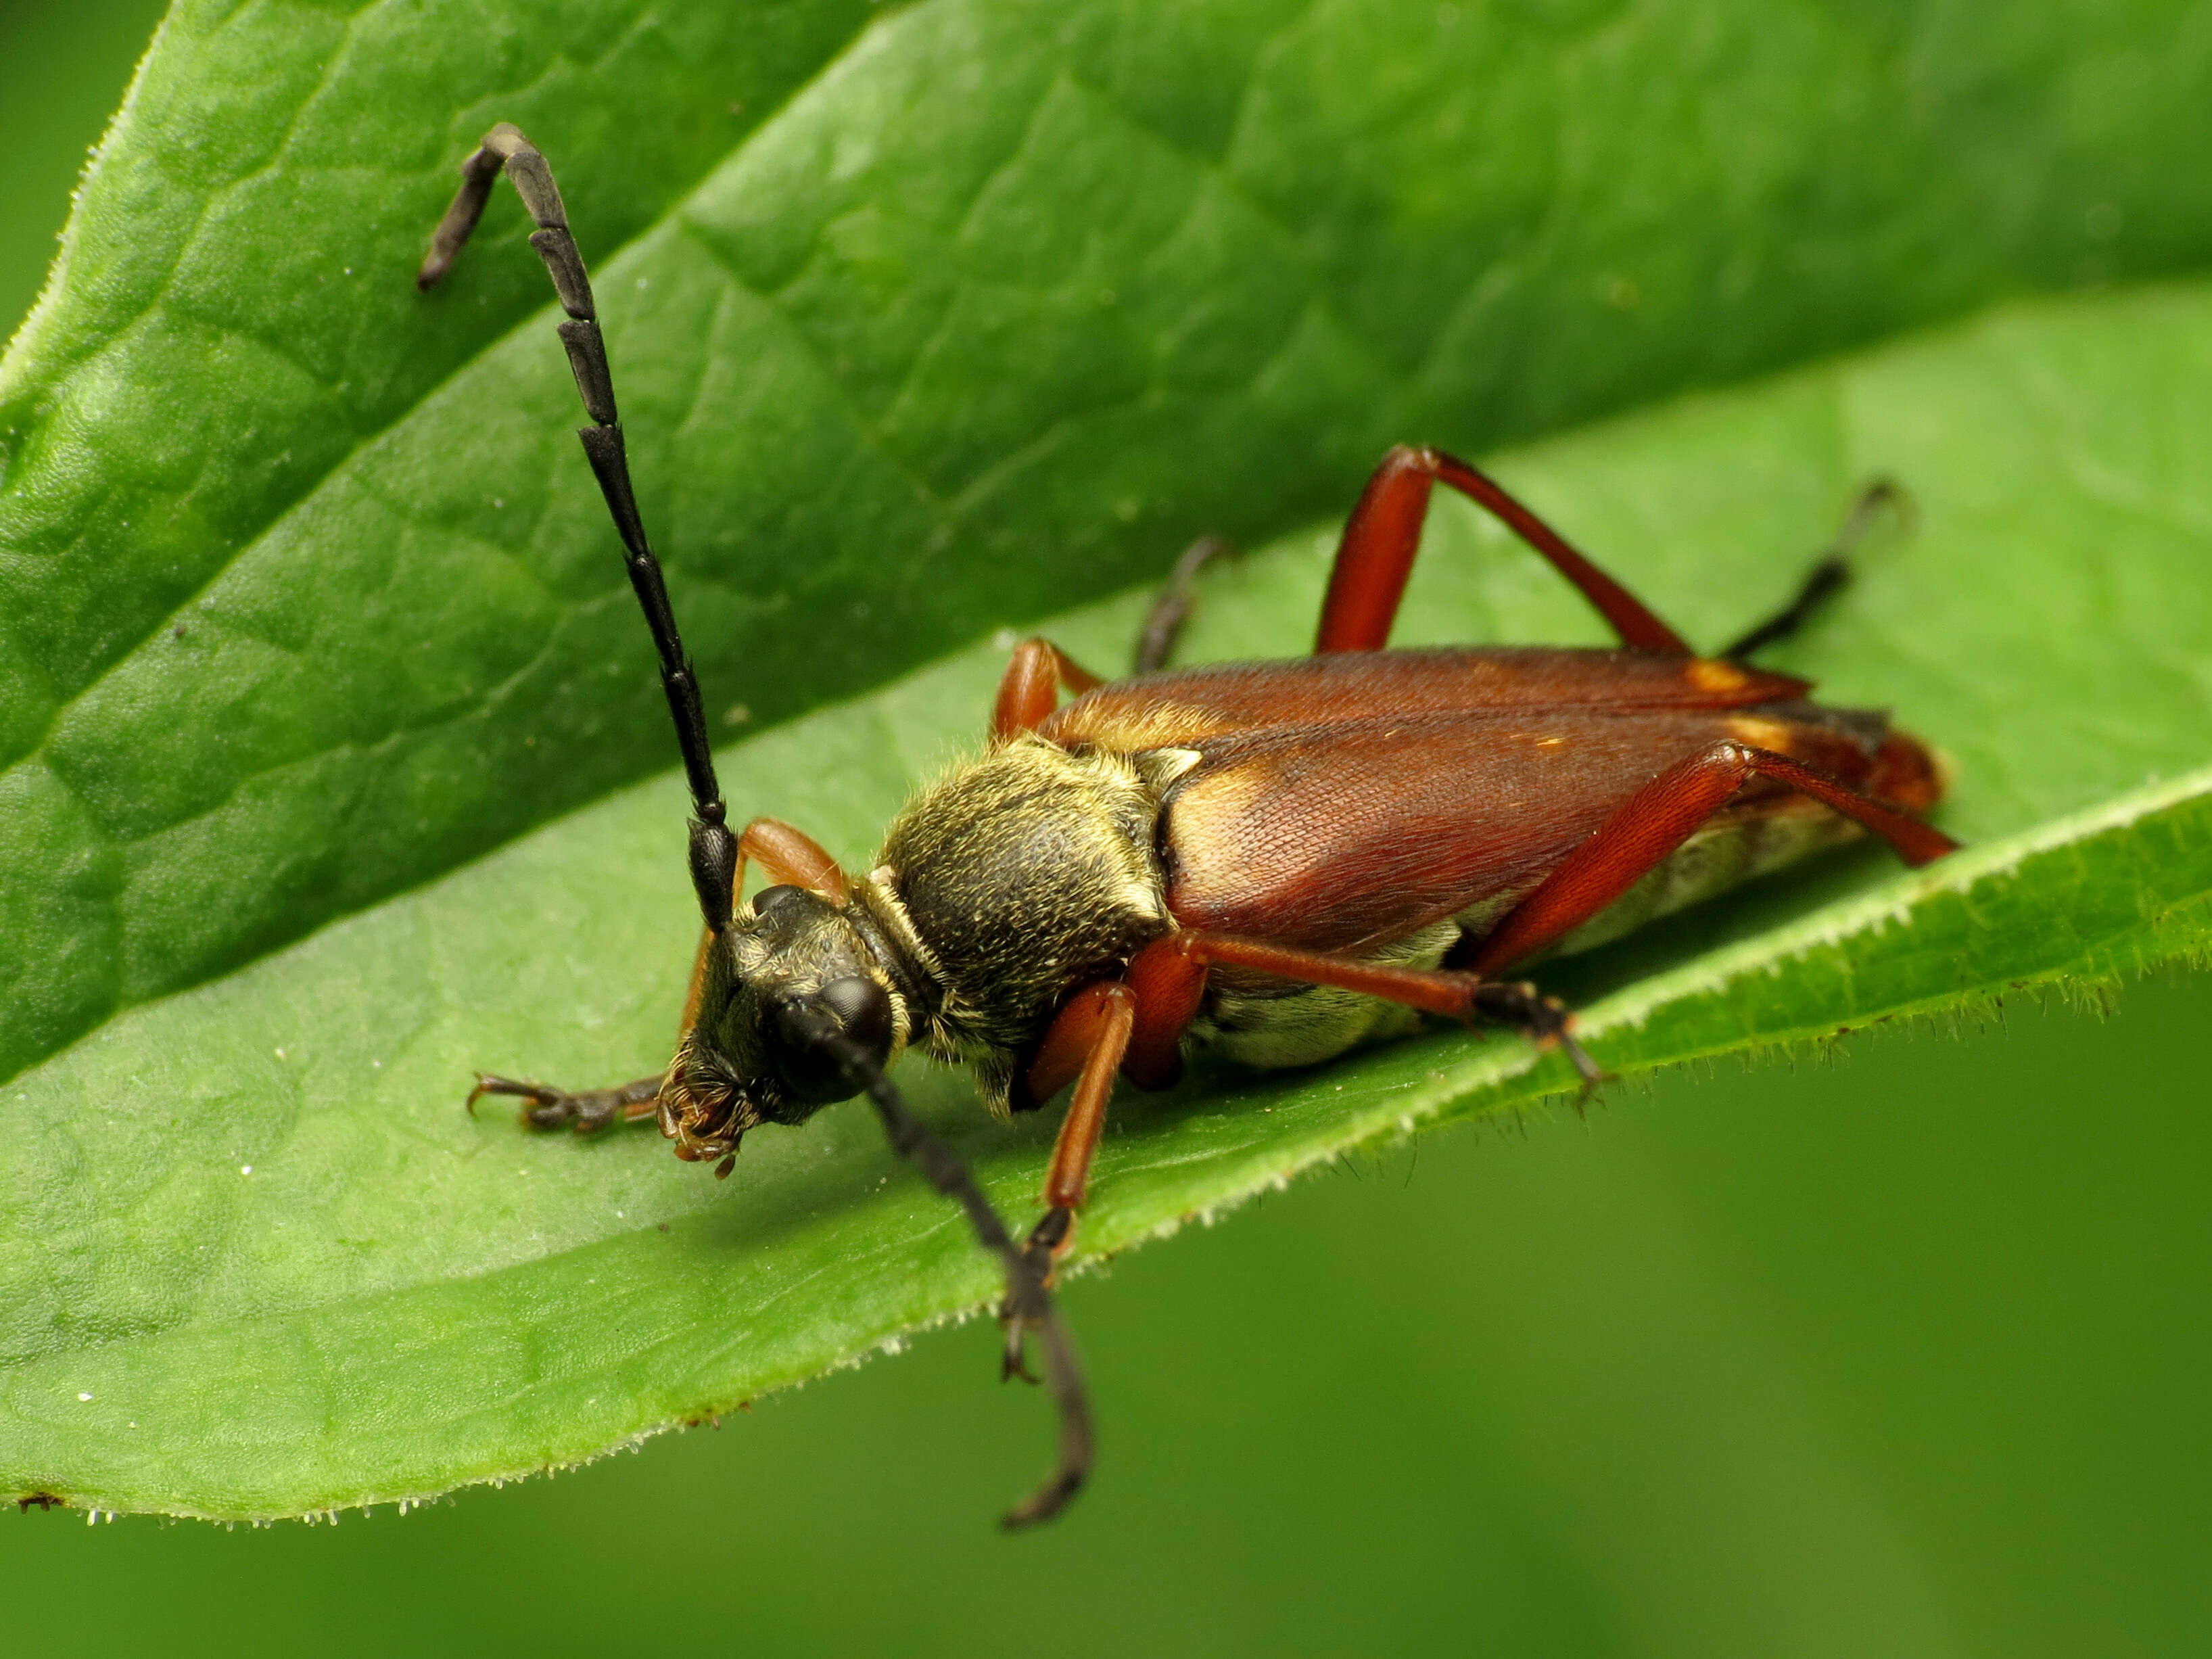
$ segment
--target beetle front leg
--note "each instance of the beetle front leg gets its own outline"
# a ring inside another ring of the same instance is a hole
[[[521,1114],[523,1121],[532,1127],[548,1129],[570,1125],[578,1133],[592,1133],[618,1121],[637,1121],[654,1116],[663,1078],[657,1074],[612,1088],[573,1093],[540,1084],[480,1073],[465,1103],[472,1115],[477,1100],[486,1095],[516,1097],[532,1103]]]
[[[641,1121],[654,1117],[663,1077],[641,1078],[616,1087],[574,1092],[532,1081],[481,1073],[465,1104],[473,1116],[477,1100],[487,1095],[514,1097],[530,1103],[520,1114],[523,1123],[539,1130],[570,1127],[578,1133],[592,1133],[617,1123]],[[758,864],[771,884],[800,886],[836,903],[845,901],[848,878],[831,856],[806,834],[783,822],[763,817],[751,821],[737,841],[737,860],[730,878],[732,894],[739,888],[748,860]],[[678,1031],[679,1046],[695,1024],[709,954],[719,934],[712,928],[704,928],[699,942]]]
[[[595,1133],[617,1122],[635,1122],[655,1117],[663,1077],[642,1078],[617,1087],[573,1092],[538,1083],[481,1073],[465,1104],[472,1116],[477,1099],[487,1095],[514,1097],[530,1103],[520,1115],[524,1124],[537,1129],[553,1129],[568,1125],[579,1134]],[[708,958],[716,935],[712,929],[702,929],[679,1027],[679,1043],[694,1025]]]
[[[741,886],[746,863],[757,864],[771,885],[797,885],[833,903],[843,904],[848,894],[848,878],[828,852],[802,831],[781,820],[763,817],[750,821],[738,840],[738,864],[733,888]]]
[[[1016,646],[994,699],[991,736],[1000,741],[1033,729],[1055,711],[1061,690],[1079,695],[1103,684],[1101,678],[1074,662],[1049,641],[1034,637]]]
[[[1075,1087],[1048,1164],[1042,1195],[1047,1210],[1029,1237],[1023,1253],[1043,1281],[1048,1283],[1054,1264],[1073,1240],[1075,1213],[1085,1199],[1089,1170],[1102,1138],[1109,1102],[1136,1022],[1137,998],[1127,985],[1119,981],[1098,981],[1079,991],[1064,1004],[1018,1081],[1028,1103],[1042,1103],[1073,1079]],[[1033,1380],[1025,1368],[1023,1352],[1029,1322],[1010,1307],[1006,1310],[1006,1345],[1003,1374]]]

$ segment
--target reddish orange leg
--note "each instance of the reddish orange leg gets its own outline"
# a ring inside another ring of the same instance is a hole
[[[1054,1261],[1072,1241],[1075,1212],[1084,1203],[1089,1171],[1102,1136],[1115,1077],[1135,1024],[1136,997],[1130,988],[1119,981],[1100,981],[1081,989],[1063,1004],[1021,1080],[1031,1102],[1042,1103],[1073,1079],[1075,1089],[1055,1142],[1042,1196],[1048,1209],[1026,1241],[1025,1254],[1047,1284]],[[1026,1322],[1007,1319],[1003,1375],[1036,1382],[1023,1362]]]
[[[1099,677],[1079,666],[1048,640],[1030,639],[1016,647],[995,696],[992,726],[993,738],[1001,740],[1033,729],[1054,711],[1062,689],[1078,696],[1103,684]]]
[[[1163,941],[1198,967],[1224,966],[1254,969],[1297,981],[1351,990],[1470,1024],[1480,1018],[1510,1024],[1543,1048],[1559,1047],[1589,1085],[1602,1081],[1605,1074],[1572,1038],[1573,1016],[1555,999],[1540,996],[1532,986],[1491,981],[1468,972],[1391,966],[1216,934],[1183,931]]]
[[[1181,1040],[1201,1004],[1206,983],[1206,969],[1185,953],[1176,942],[1181,935],[1170,934],[1153,941],[1132,959],[1127,980],[1137,1000],[1135,1021],[1122,1065],[1123,1074],[1139,1089],[1156,1091],[1171,1087],[1182,1073]]]
[[[1103,1133],[1108,1103],[1134,1025],[1136,998],[1127,984],[1108,981],[1078,994],[1056,1021],[1038,1064],[1051,1064],[1053,1037],[1088,1046],[1047,1174],[1043,1199],[1049,1209],[1073,1212],[1085,1201],[1089,1170]]]
[[[1182,931],[1156,939],[1133,959],[1127,980],[1137,1000],[1133,1028],[1122,1065],[1123,1074],[1142,1089],[1170,1087],[1181,1074],[1180,1041],[1202,1002],[1212,965],[1252,968],[1298,981],[1348,988],[1463,1021],[1480,1017],[1513,1024],[1544,1046],[1561,1045],[1588,1080],[1598,1081],[1603,1075],[1571,1039],[1571,1015],[1554,999],[1539,997],[1532,986],[1486,982],[1464,972],[1420,969],[1379,964],[1197,931]]]
[[[656,1117],[662,1077],[658,1074],[611,1088],[572,1092],[532,1081],[481,1073],[465,1103],[472,1115],[477,1100],[486,1095],[516,1097],[528,1103],[520,1115],[525,1124],[539,1128],[572,1127],[579,1133],[592,1133],[619,1121],[634,1122]],[[741,886],[746,860],[758,862],[772,884],[795,884],[838,903],[847,896],[847,878],[834,860],[805,834],[776,819],[753,819],[740,836],[732,891]],[[679,1043],[693,1026],[714,933],[702,930],[679,1028]]]
[[[1687,656],[1694,654],[1679,635],[1493,480],[1470,465],[1437,450],[1400,446],[1390,452],[1371,476],[1345,529],[1325,599],[1316,647],[1316,653],[1382,649],[1386,646],[1418,549],[1433,484],[1440,480],[1486,507],[1557,569],[1604,617],[1626,647]]]
[[[815,841],[790,824],[769,817],[757,817],[748,823],[738,841],[738,867],[732,890],[741,887],[746,861],[758,862],[771,885],[786,884],[801,887],[832,902],[842,904],[848,896],[848,881],[839,866]]]
[[[1628,799],[1483,939],[1464,964],[1477,975],[1490,975],[1562,937],[1604,909],[1679,847],[1753,776],[1771,777],[1827,805],[1883,838],[1911,865],[1918,866],[1955,849],[1957,843],[1940,831],[1787,756],[1724,740],[1668,768]]]

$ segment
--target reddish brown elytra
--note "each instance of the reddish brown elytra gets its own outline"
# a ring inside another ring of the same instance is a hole
[[[1025,1337],[1039,1335],[1063,1419],[1060,1466],[1007,1524],[1044,1520],[1072,1498],[1090,1467],[1089,1415],[1073,1355],[1048,1289],[1053,1261],[1067,1247],[1116,1079],[1158,1089],[1201,1044],[1255,1066],[1313,1064],[1432,1015],[1502,1024],[1565,1050],[1589,1083],[1601,1078],[1559,1003],[1499,974],[1545,951],[1581,948],[1863,829],[1917,866],[1954,845],[1917,817],[1942,793],[1929,750],[1876,714],[1814,705],[1806,682],[1748,665],[1749,651],[1791,630],[1843,577],[1840,550],[1884,494],[1874,489],[1792,605],[1717,657],[1706,658],[1476,468],[1432,450],[1395,449],[1372,476],[1344,532],[1311,657],[1164,672],[1193,557],[1153,613],[1132,678],[1106,684],[1041,639],[1014,651],[981,754],[918,795],[895,817],[872,868],[853,877],[800,830],[764,817],[729,831],[696,685],[635,503],[590,287],[545,161],[513,126],[500,125],[472,155],[418,279],[425,289],[444,274],[505,168],[539,227],[533,237],[570,319],[559,328],[592,425],[580,434],[613,517],[658,654],[695,803],[689,853],[704,926],[674,1059],[664,1073],[586,1093],[484,1075],[473,1093],[520,1096],[538,1127],[655,1118],[682,1158],[730,1166],[744,1133],[865,1093],[900,1151],[964,1209],[1007,1273],[1006,1370],[1023,1373]],[[1493,512],[1577,589],[1614,629],[1618,648],[1386,649],[1434,484],[1441,481]],[[1073,1088],[1043,1185],[1044,1215],[1018,1246],[963,1168],[909,1113],[885,1071],[907,1048],[969,1065],[994,1112],[1028,1111]],[[748,859],[771,883],[743,912],[734,902]]]

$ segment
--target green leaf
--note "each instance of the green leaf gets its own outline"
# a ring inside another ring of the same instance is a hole
[[[230,1516],[287,1514],[411,1496],[567,1462],[850,1360],[991,1298],[994,1273],[953,1212],[896,1164],[858,1102],[752,1139],[727,1184],[675,1162],[653,1135],[540,1136],[458,1109],[472,1066],[597,1082],[651,1070],[665,1060],[694,925],[678,846],[681,782],[664,775],[228,977],[118,1018],[0,1096],[10,1185],[0,1195],[0,1282],[24,1290],[0,1315],[0,1490],[48,1491],[85,1506]],[[2212,284],[2037,305],[1739,392],[1682,404],[1504,458],[1504,475],[1700,640],[1724,637],[1782,593],[1860,479],[1883,471],[1907,481],[1921,507],[1918,534],[1878,544],[1836,611],[1778,656],[1841,701],[1888,702],[1958,766],[1946,822],[1979,844],[1916,874],[1869,852],[1827,860],[1556,969],[1584,998],[1592,1051],[1620,1072],[1805,1041],[1900,1016],[1972,1014],[2021,988],[2093,988],[2160,961],[2202,956],[2212,920],[2212,770],[2203,769],[2212,682],[2212,610],[2197,578],[2212,530]],[[1124,1097],[1103,1153],[1079,1244],[1091,1260],[1219,1211],[1348,1149],[1453,1118],[1521,1109],[1565,1080],[1521,1042],[1438,1032],[1301,1074],[1206,1074],[1167,1097]],[[855,861],[911,783],[976,739],[1002,653],[988,645],[725,752],[736,810],[790,816]],[[1580,604],[1485,520],[1440,502],[1401,637],[1591,638]],[[1189,645],[1196,656],[1295,651],[1308,633],[1328,557],[1325,528],[1249,556],[1208,583]],[[902,1078],[1010,1213],[1030,1212],[1052,1124],[989,1124],[958,1074],[908,1066]],[[1124,647],[1144,596],[1135,592],[1054,621],[1052,635],[1101,665]]]
[[[395,8],[185,0],[168,20],[89,179],[55,281],[0,370],[0,1076],[39,1060],[123,1010],[203,983],[659,768],[664,714],[592,489],[567,437],[574,399],[544,324],[544,289],[504,195],[449,288],[423,299],[408,280],[462,153],[495,118],[518,120],[552,155],[599,283],[645,499],[705,681],[764,725],[875,684],[1005,624],[1127,586],[1203,529],[1258,542],[1340,507],[1385,444],[1411,435],[1476,453],[1695,385],[1735,380],[2029,288],[2180,270],[2212,253],[2212,172],[2180,164],[2212,143],[2204,15],[2177,0],[2009,9],[1517,0],[1516,4],[933,0],[876,21],[854,0],[651,8],[634,0],[438,0]]]

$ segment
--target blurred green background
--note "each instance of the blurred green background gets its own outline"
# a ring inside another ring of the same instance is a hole
[[[1450,1133],[1337,1170],[1076,1285],[1068,1297],[1095,1380],[1105,1454],[1097,1489],[1048,1535],[1003,1540],[988,1521],[1042,1467],[1047,1428],[1038,1405],[993,1386],[994,1337],[980,1327],[927,1337],[911,1352],[762,1403],[756,1413],[552,1480],[467,1493],[427,1510],[258,1532],[58,1513],[0,1517],[0,1639],[12,1650],[218,1652],[647,1649],[807,1653],[858,1644],[908,1652],[1000,1647],[1095,1654],[1370,1653],[1404,1649],[1576,1656],[2184,1654],[2212,1638],[2212,1431],[2203,1411],[2212,1137],[2202,1077],[2212,978],[2132,987],[2112,1018],[2020,1006],[1998,1029],[1861,1038],[1838,1060],[1681,1077],[1611,1091],[1589,1115]],[[36,294],[79,167],[160,12],[148,0],[0,1],[0,319],[18,318]]]

